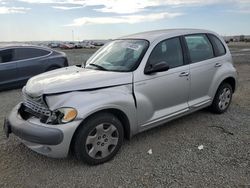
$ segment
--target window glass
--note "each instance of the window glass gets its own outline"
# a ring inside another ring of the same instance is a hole
[[[213,50],[212,46],[207,37],[205,34],[196,34],[198,35],[193,35],[185,36],[185,40],[186,40],[192,63],[193,63],[201,61],[212,58],[214,57]]]
[[[34,58],[47,55],[51,52],[49,51],[40,49],[30,48],[16,48],[15,51],[15,58],[13,59],[18,60],[20,60]]]
[[[0,51],[0,63],[4,63],[8,62],[13,61],[14,54],[14,50],[12,49],[8,49]]]
[[[138,64],[140,60],[140,59],[144,54],[148,46],[148,41],[144,40],[127,39],[125,40],[114,40],[107,44],[93,55],[87,62],[86,68],[91,69],[98,69],[97,65],[98,66],[101,67],[105,70],[108,71],[112,71],[125,72],[133,70]]]
[[[160,62],[164,61],[168,64],[170,68],[172,68],[180,66],[184,64],[182,50],[179,38],[173,38],[161,42],[158,44],[156,46],[153,50],[149,58],[149,64],[153,65]]]
[[[216,49],[215,54],[217,56],[221,56],[225,54],[226,52],[225,48],[221,41],[215,36],[214,35],[210,35],[211,41],[212,39],[215,45],[216,45]]]

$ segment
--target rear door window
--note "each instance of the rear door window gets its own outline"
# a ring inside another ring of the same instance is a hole
[[[185,38],[189,52],[192,64],[193,63],[198,62],[209,59],[214,57],[214,54],[212,45],[209,40],[205,34],[193,34],[195,35],[191,35],[185,36]]]
[[[15,51],[15,58],[13,59],[18,60],[23,60],[28,59],[35,58],[47,55],[51,52],[46,50],[41,49],[31,48],[16,48]]]
[[[5,63],[13,61],[14,55],[14,50],[12,49],[8,49],[0,51],[0,63]]]

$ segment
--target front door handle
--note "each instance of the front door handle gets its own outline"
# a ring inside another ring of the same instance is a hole
[[[182,74],[181,72],[179,76],[182,77],[189,76],[189,72],[182,72]]]
[[[223,65],[221,63],[217,63],[216,62],[215,67],[221,67]]]

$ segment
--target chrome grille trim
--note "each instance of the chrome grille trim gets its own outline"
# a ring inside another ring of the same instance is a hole
[[[24,89],[23,92],[23,102],[24,106],[25,106],[36,113],[37,114],[38,114],[46,116],[50,116],[51,114],[50,110],[49,109],[45,103],[43,99],[43,96],[36,97],[32,97],[25,93]]]

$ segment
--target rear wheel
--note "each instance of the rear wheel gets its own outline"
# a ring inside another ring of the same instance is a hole
[[[218,89],[214,98],[213,102],[211,106],[211,110],[215,113],[216,113],[220,114],[225,112],[228,108],[230,105],[232,98],[232,93],[233,93],[231,85],[227,83],[222,83]]]
[[[124,133],[122,125],[120,121],[113,115],[109,113],[101,113],[93,116],[84,123],[75,136],[74,149],[75,154],[77,158],[89,164],[94,164],[94,165],[106,162],[113,158],[119,150],[122,144],[123,140]]]

